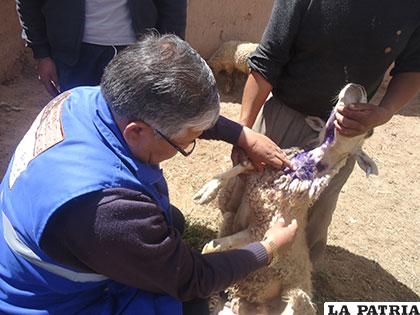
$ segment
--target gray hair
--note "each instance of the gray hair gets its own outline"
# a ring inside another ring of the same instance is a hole
[[[132,121],[140,120],[170,137],[176,136],[189,128],[203,130],[212,126],[218,118],[220,106],[220,100],[214,77],[209,67],[196,51],[186,42],[174,35],[159,36],[155,34],[148,34],[142,40],[120,52],[109,64],[105,69],[101,84],[101,90],[112,111],[119,116]]]

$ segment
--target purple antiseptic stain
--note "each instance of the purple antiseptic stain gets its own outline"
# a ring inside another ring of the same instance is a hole
[[[334,109],[331,113],[329,118],[326,124],[326,129],[323,143],[327,145],[331,144],[334,141],[335,137],[335,127],[334,123],[335,117],[335,111]]]
[[[323,143],[328,145],[332,143],[334,141],[335,137],[335,125],[332,123],[330,123],[327,127],[326,129],[325,136]]]
[[[284,174],[292,176],[292,180],[297,179],[302,181],[307,180],[312,181],[317,173],[322,173],[329,167],[317,159],[319,161],[316,161],[310,151],[304,151],[299,153],[292,158],[291,161],[294,166],[294,170],[287,168],[284,170]],[[333,122],[335,118],[335,113],[333,112],[327,122],[324,139],[321,146],[324,150],[330,145],[334,142],[335,136],[335,126]]]
[[[316,164],[307,151],[305,151],[298,154],[292,158],[291,162],[295,167],[295,171],[288,168],[283,172],[286,174],[290,174],[293,179],[306,180],[312,180],[315,175]]]
[[[292,179],[307,180],[313,180],[316,174],[324,172],[328,166],[320,161],[316,161],[313,156],[308,150],[303,152],[299,153],[292,158],[291,161],[294,166],[294,170],[287,168],[284,171],[285,174],[290,175]],[[331,124],[327,127],[323,144],[324,150],[328,146],[333,142],[335,137],[334,128],[335,128],[334,124]]]

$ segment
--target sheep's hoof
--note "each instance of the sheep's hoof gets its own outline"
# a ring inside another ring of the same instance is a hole
[[[214,240],[212,240],[203,247],[202,252],[204,254],[206,254],[216,252],[220,252],[221,250],[221,245],[216,243],[216,241]]]
[[[315,306],[312,302],[310,296],[304,291],[300,289],[293,289],[288,294],[286,307],[280,315],[298,315],[302,314],[309,315],[316,315],[317,311]]]
[[[206,184],[193,196],[193,200],[197,203],[200,204],[204,204],[208,203],[213,200],[216,196],[221,186],[221,181],[218,179],[212,179]]]

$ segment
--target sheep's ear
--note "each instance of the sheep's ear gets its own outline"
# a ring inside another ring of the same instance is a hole
[[[356,155],[355,157],[357,162],[361,169],[365,171],[367,177],[372,174],[377,175],[378,175],[378,169],[376,164],[363,150],[359,150]]]
[[[326,123],[320,118],[315,116],[308,116],[305,118],[305,122],[315,131],[319,132],[322,130]]]

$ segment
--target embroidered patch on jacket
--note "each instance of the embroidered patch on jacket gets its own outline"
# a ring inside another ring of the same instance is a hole
[[[60,142],[64,139],[64,135],[61,118],[63,104],[72,93],[68,91],[61,94],[49,102],[47,105],[38,115],[28,131],[23,138],[17,147],[15,153],[9,179],[9,188],[11,188],[21,173],[27,169],[29,162],[43,152]]]

